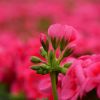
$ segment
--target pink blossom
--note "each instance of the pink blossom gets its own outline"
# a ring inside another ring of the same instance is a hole
[[[64,36],[64,39],[70,41],[68,42],[75,41],[78,37],[78,33],[72,26],[57,24],[53,24],[55,25],[51,25],[48,30],[48,34],[51,38],[55,38],[62,39]]]
[[[64,26],[65,28],[64,30],[65,32],[64,36],[66,40],[67,38],[69,42],[70,42],[74,41],[78,39],[78,32],[71,26],[66,25]]]
[[[91,56],[85,56],[81,57],[78,59],[74,60],[74,62],[70,68],[69,69],[66,75],[62,80],[61,91],[60,89],[61,95],[61,100],[77,100],[77,98],[81,98],[85,96],[86,95],[88,95],[86,94],[94,89],[98,90],[95,92],[97,92],[97,96],[100,97],[100,72],[99,68],[100,70],[99,66],[100,68],[100,59],[99,55],[93,55]]]
[[[43,79],[39,82],[39,86],[38,87],[40,92],[45,94],[46,95],[50,95],[52,93],[52,89],[51,84],[50,76],[47,77]]]
[[[62,37],[63,37],[64,32],[64,28],[63,25],[59,24],[54,24],[50,26],[48,30],[48,35],[52,38],[58,38],[58,39]]]
[[[74,63],[76,64],[74,65],[78,64],[77,67],[77,68],[74,66],[72,66],[69,70],[67,74],[63,79],[62,84],[62,88],[61,93],[62,95],[61,96],[62,100],[69,100],[67,99],[73,100],[77,100],[77,99],[79,95],[80,88],[82,84],[82,82],[84,82],[85,77],[83,73],[83,70],[80,64],[79,65],[79,61],[78,63]],[[76,99],[73,99],[74,98]]]

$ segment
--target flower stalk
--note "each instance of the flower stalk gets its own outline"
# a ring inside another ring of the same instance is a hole
[[[52,91],[54,99],[54,100],[58,100],[57,87],[56,82],[57,84],[56,77],[56,73],[55,72],[51,72],[50,74],[52,86]]]

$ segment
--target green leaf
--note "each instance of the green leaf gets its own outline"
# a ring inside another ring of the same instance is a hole
[[[0,83],[0,100],[11,100],[9,98],[9,94],[8,90],[9,90],[7,85],[2,83]]]

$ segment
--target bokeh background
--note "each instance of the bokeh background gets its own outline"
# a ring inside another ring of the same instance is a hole
[[[36,98],[44,98],[48,97],[52,100],[52,97],[51,92],[46,94],[42,94],[40,86],[41,84],[45,84],[45,80],[49,82],[48,78],[49,76],[48,75],[44,76],[38,75],[35,72],[31,71],[30,67],[29,67],[31,64],[29,60],[30,56],[34,55],[39,56],[39,49],[40,45],[39,40],[39,33],[43,33],[47,34],[48,27],[52,24],[58,23],[70,25],[74,27],[78,30],[80,39],[77,44],[76,51],[74,55],[76,57],[86,54],[99,54],[100,52],[100,0],[0,0],[0,100],[36,100]]]

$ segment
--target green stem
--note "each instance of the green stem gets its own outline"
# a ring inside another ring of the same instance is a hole
[[[56,84],[56,73],[55,72],[51,72],[50,74],[52,86],[52,91],[54,99],[54,100],[58,100],[58,97]]]

